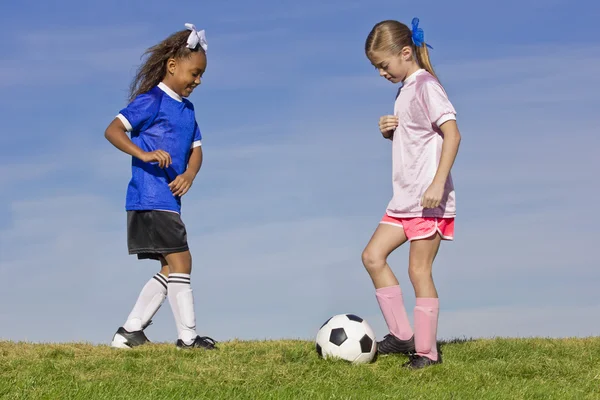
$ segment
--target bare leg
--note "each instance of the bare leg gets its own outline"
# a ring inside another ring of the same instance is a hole
[[[373,235],[362,254],[362,258],[363,264],[370,276],[376,289],[398,285],[398,281],[387,263],[388,256],[396,249],[407,241],[403,228],[396,226],[385,224],[379,224]]]
[[[412,241],[410,244],[409,259],[409,276],[414,288],[416,297],[431,298],[437,298],[438,296],[432,277],[432,266],[439,249],[441,238],[438,233],[433,236],[426,239]]]
[[[168,277],[170,270],[169,266],[165,258],[161,255],[160,258],[161,267],[160,274],[168,278]]]
[[[166,262],[168,269],[170,273],[174,273],[191,274],[192,266],[192,259],[190,251],[185,251],[183,252],[167,254],[163,256]],[[163,269],[165,266],[163,263]]]

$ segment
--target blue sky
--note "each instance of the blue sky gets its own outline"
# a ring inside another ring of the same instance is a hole
[[[0,142],[0,271],[6,282],[0,293],[0,339],[107,343],[128,314],[143,284],[159,269],[150,261],[140,262],[126,253],[124,200],[130,161],[103,138],[104,129],[125,103],[129,82],[144,50],[190,21],[206,31],[209,45],[208,68],[202,85],[192,97],[204,139],[205,164],[190,193],[183,198],[183,214],[195,263],[192,277],[199,332],[217,339],[312,338],[323,321],[335,313],[353,312],[367,319],[381,338],[386,332],[369,279],[360,262],[360,254],[376,226],[391,195],[390,143],[381,138],[376,125],[380,115],[392,113],[395,88],[379,77],[363,54],[364,41],[373,24],[385,18],[407,22],[419,16],[436,70],[456,108],[463,140],[454,171],[458,211],[455,242],[443,245],[433,270],[442,306],[439,331],[441,337],[542,336],[584,336],[598,334],[600,306],[596,286],[600,278],[594,238],[600,225],[598,214],[599,129],[600,45],[600,6],[592,2],[512,0],[490,4],[473,1],[436,2],[336,1],[177,2],[176,10],[157,0],[78,2],[20,1],[2,6],[0,75],[2,131]],[[176,333],[169,306],[165,303],[147,332],[152,341],[173,341]],[[389,258],[400,280],[411,316],[414,299],[407,274],[406,247]]]

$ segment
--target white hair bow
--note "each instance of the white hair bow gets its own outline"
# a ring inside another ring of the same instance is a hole
[[[206,53],[208,46],[205,34],[205,30],[197,31],[195,25],[190,23],[186,23],[185,26],[187,29],[192,31],[189,36],[187,40],[187,47],[191,49],[195,49],[199,43],[202,48]]]

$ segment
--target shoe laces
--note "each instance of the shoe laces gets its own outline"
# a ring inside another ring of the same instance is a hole
[[[379,344],[378,342],[378,348],[382,350],[383,351],[392,351],[394,347],[393,346],[394,341],[395,337],[391,334],[387,334]]]
[[[196,340],[199,340],[205,343],[212,344],[210,345],[215,346],[217,342],[213,339],[207,336],[198,336],[198,339]]]
[[[387,343],[392,340],[396,338],[390,333],[391,334],[386,334],[383,339],[382,341],[383,343]]]

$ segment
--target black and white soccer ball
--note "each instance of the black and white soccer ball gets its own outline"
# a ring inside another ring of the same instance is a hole
[[[316,337],[316,351],[323,359],[333,358],[342,359],[357,364],[368,363],[373,361],[376,353],[376,346],[375,335],[372,329],[366,321],[359,317],[353,314],[340,314],[332,317],[323,324],[319,330]]]

